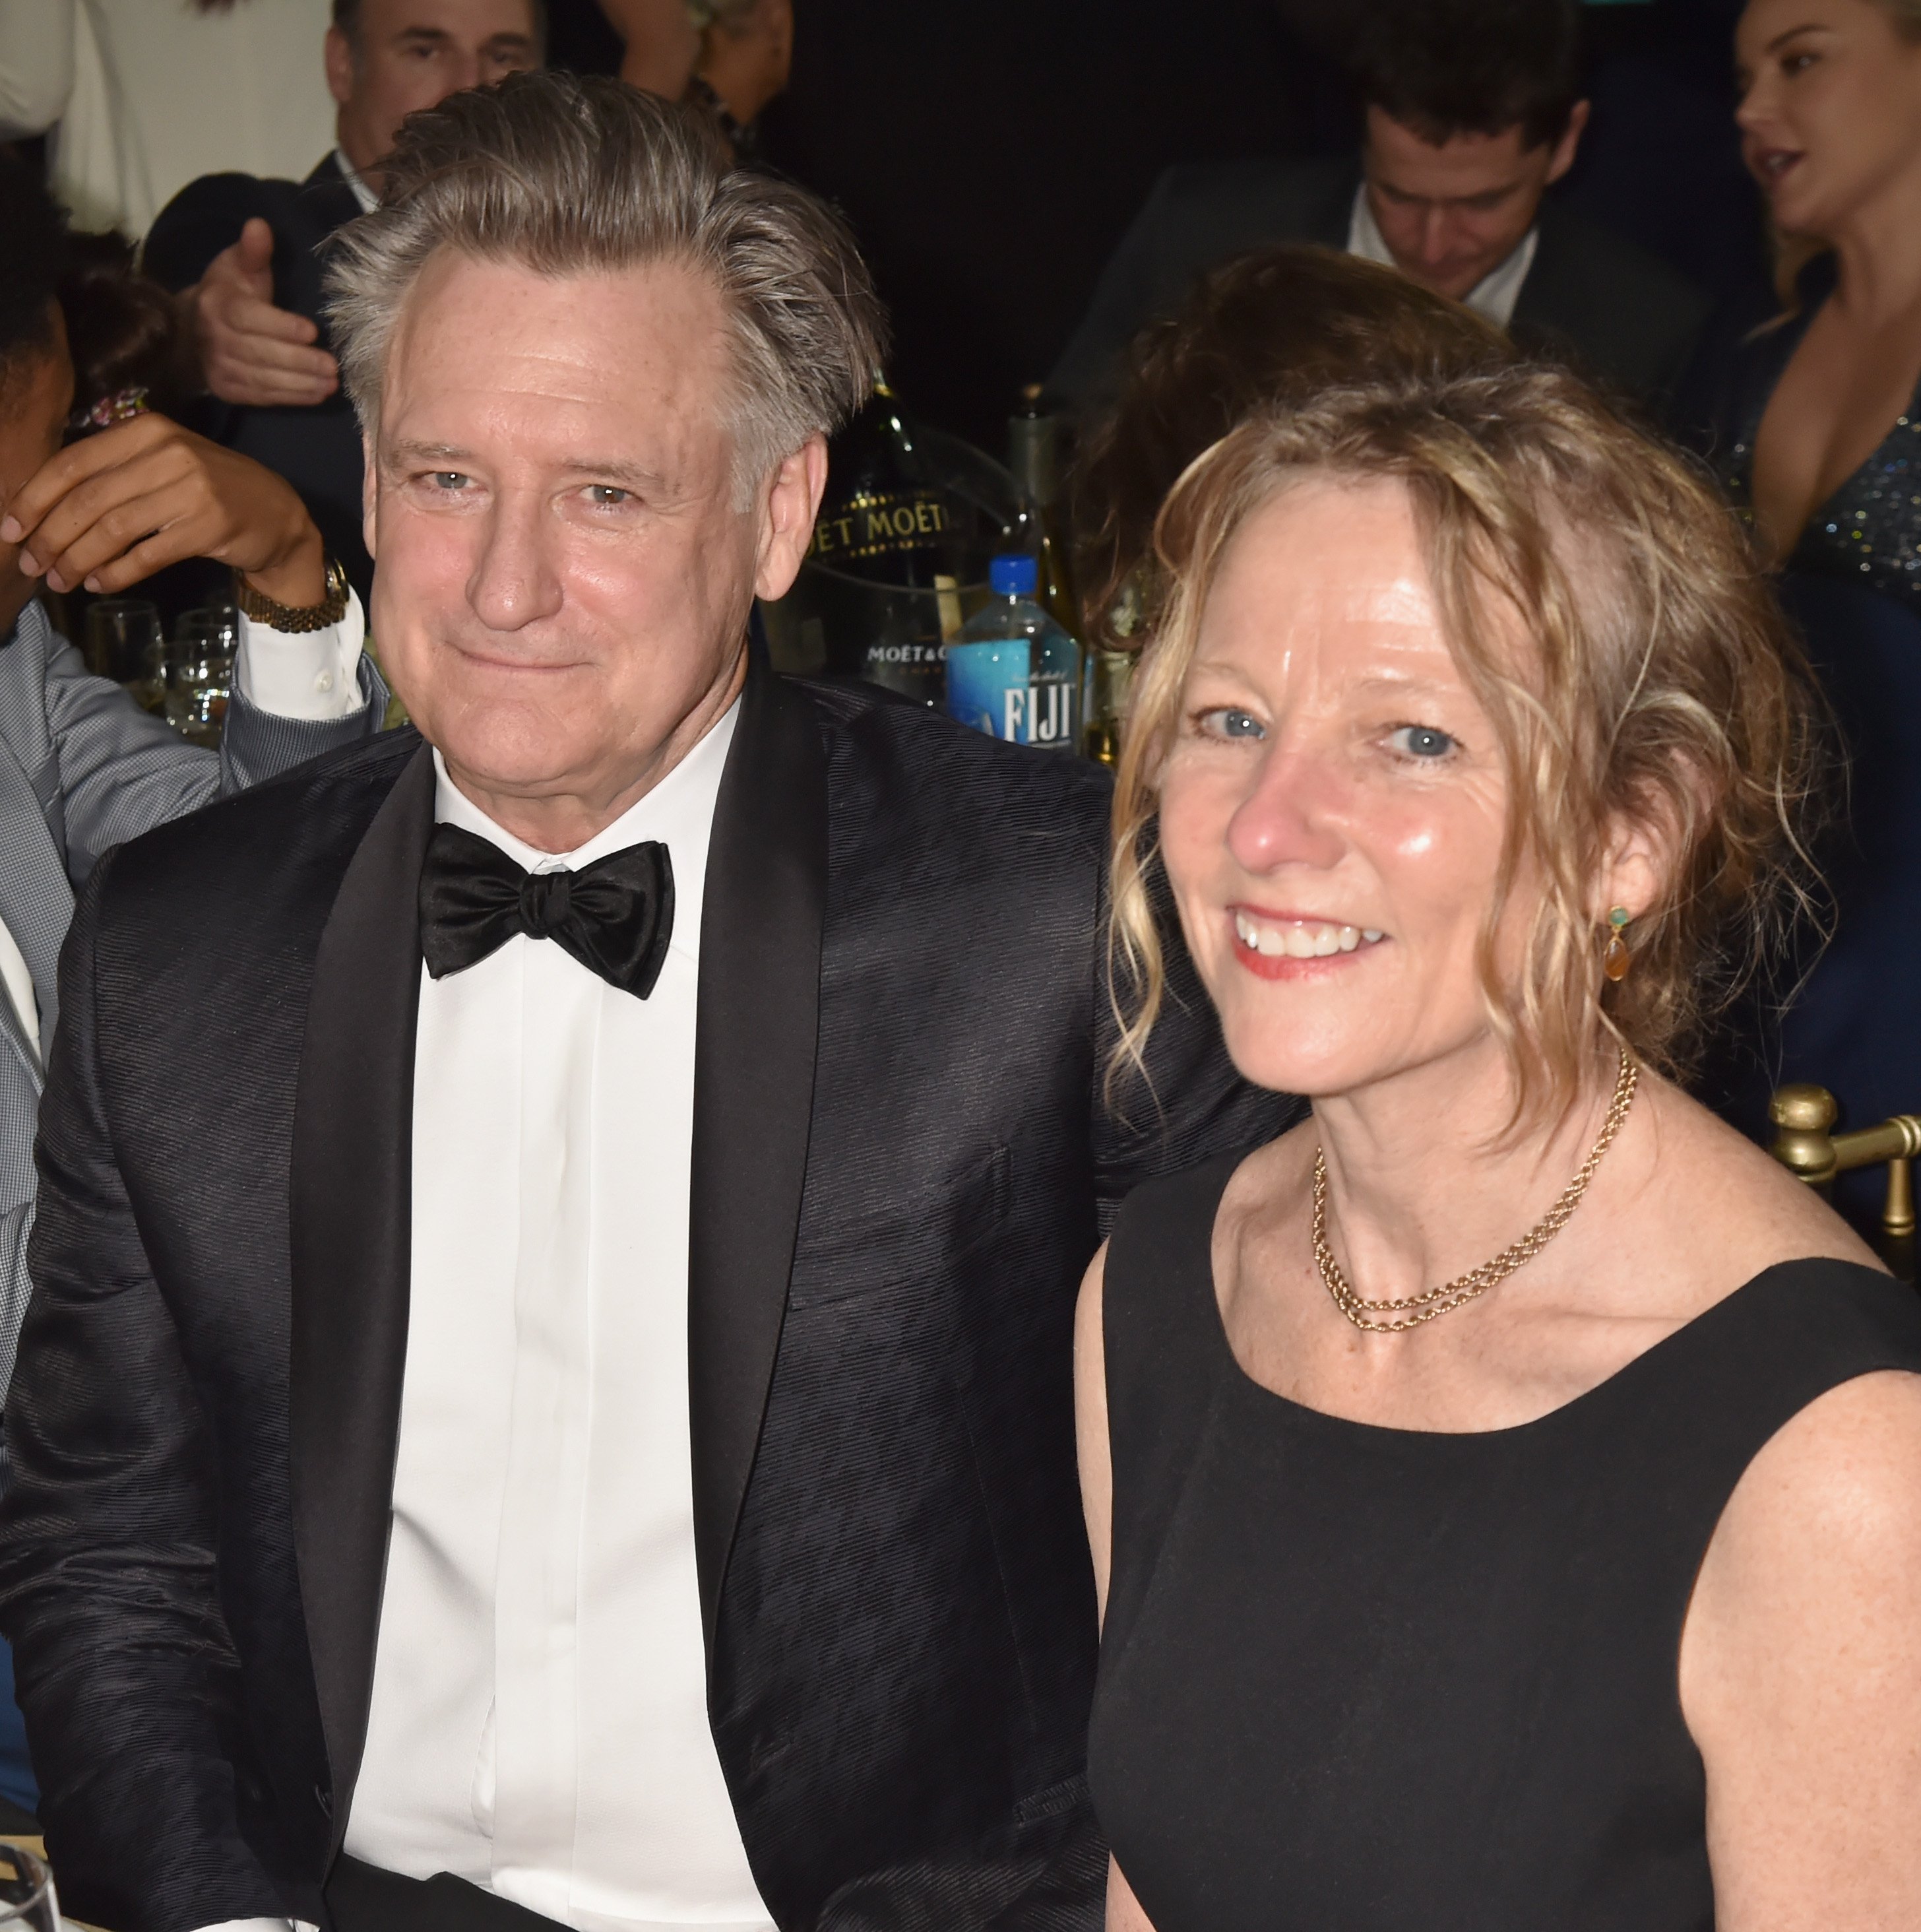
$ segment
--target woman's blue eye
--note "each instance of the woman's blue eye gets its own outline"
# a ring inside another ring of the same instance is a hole
[[[1433,760],[1443,758],[1457,748],[1457,742],[1446,734],[1434,728],[1415,725],[1398,727],[1390,734],[1389,742],[1404,755],[1421,760]]]
[[[1204,713],[1201,720],[1203,728],[1215,735],[1229,738],[1257,738],[1264,735],[1261,724],[1248,712],[1235,707],[1223,707]]]

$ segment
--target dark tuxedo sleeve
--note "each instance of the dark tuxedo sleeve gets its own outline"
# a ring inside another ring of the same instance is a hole
[[[1214,1009],[1187,952],[1164,875],[1157,867],[1153,884],[1167,984],[1161,1010],[1146,1047],[1146,1078],[1129,1069],[1110,1083],[1107,1075],[1120,1030],[1110,991],[1104,937],[1107,909],[1104,887],[1095,973],[1095,1153],[1100,1232],[1104,1239],[1120,1204],[1135,1186],[1153,1175],[1181,1171],[1221,1153],[1264,1144],[1300,1118],[1306,1106],[1298,1096],[1277,1094],[1251,1085],[1237,1073],[1226,1050]],[[1116,972],[1116,988],[1124,1010],[1131,1004],[1125,972]]]
[[[157,1288],[116,1161],[96,1027],[95,955],[100,905],[120,858],[110,854],[84,891],[61,961],[60,1016],[40,1115],[39,1206],[29,1252],[35,1286],[5,1420],[14,1479],[0,1510],[0,1627],[12,1644],[52,1861],[81,1882],[63,1884],[63,1904],[119,1932],[176,1932],[285,1909],[236,1825],[232,1753],[226,1748],[236,1663],[215,1594],[214,1500],[207,1427],[184,1366],[172,1318]]]

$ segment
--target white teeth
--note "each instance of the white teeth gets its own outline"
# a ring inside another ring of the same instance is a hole
[[[1233,916],[1236,937],[1242,945],[1267,957],[1286,957],[1305,959],[1353,952],[1364,944],[1376,944],[1383,935],[1380,930],[1330,922],[1290,922],[1278,926],[1264,925],[1248,913],[1237,909]]]

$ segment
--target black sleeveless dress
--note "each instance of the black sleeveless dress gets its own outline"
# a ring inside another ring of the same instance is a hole
[[[1089,1754],[1094,1799],[1119,1865],[1159,1932],[1712,1932],[1715,1908],[1704,1838],[1704,1772],[1678,1705],[1678,1643],[1694,1579],[1724,1505],[1755,1454],[1797,1412],[1836,1384],[1877,1369],[1921,1370],[1921,1298],[1884,1276],[1847,1262],[1805,1259],[1772,1268],[1582,1396],[1528,1425],[1476,1435],[1410,1432],[1338,1419],[1269,1392],[1245,1376],[1230,1349],[1211,1280],[1210,1236],[1233,1157],[1137,1190],[1118,1220],[1105,1268],[1105,1355],[1113,1475],[1113,1568]]]

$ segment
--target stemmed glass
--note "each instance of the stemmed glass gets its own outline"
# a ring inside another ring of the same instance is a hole
[[[85,654],[89,669],[97,675],[127,686],[151,676],[162,635],[157,607],[144,598],[97,598],[87,608],[85,620]]]
[[[52,1878],[44,1861],[37,1855],[16,1843],[0,1844],[0,1932],[63,1932]]]
[[[165,713],[169,722],[190,741],[210,746],[218,745],[231,688],[237,641],[237,619],[231,610],[216,607],[187,611],[176,621],[175,637],[166,649],[165,665]]]

